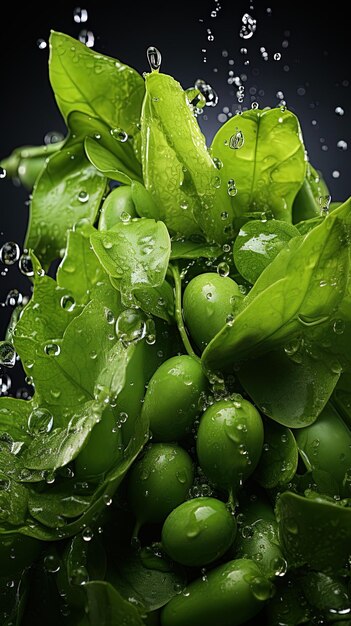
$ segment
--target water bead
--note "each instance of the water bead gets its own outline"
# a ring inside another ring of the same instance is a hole
[[[155,47],[150,45],[147,49],[147,57],[150,67],[151,71],[158,71],[160,68],[162,60],[162,56],[160,51]]]
[[[48,433],[52,430],[54,419],[50,411],[44,408],[35,408],[30,414],[28,418],[28,432],[34,436],[44,435],[42,434]]]
[[[17,262],[20,256],[20,249],[17,243],[11,241],[3,244],[0,250],[0,259],[2,263],[8,266],[12,265]]]
[[[95,42],[95,37],[92,31],[86,29],[82,29],[80,32],[78,37],[80,42],[84,44],[89,48],[93,47]]]
[[[88,18],[88,13],[86,9],[78,7],[76,7],[73,12],[73,18],[74,22],[79,23],[83,23],[87,22]]]
[[[117,127],[115,128],[110,130],[110,134],[111,134],[113,138],[122,143],[126,142],[128,139],[128,134],[122,129]]]
[[[14,367],[16,360],[16,353],[14,348],[12,344],[6,341],[0,341],[0,366],[3,366],[11,368]]]
[[[241,130],[238,130],[235,134],[230,137],[229,143],[229,147],[232,149],[241,149],[244,144],[244,136]]]

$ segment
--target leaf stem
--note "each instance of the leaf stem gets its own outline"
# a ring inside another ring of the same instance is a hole
[[[182,304],[181,283],[181,279],[178,267],[170,264],[169,267],[171,271],[174,282],[175,300],[175,317],[178,328],[180,334],[185,348],[188,354],[196,360],[200,361],[199,357],[195,353],[192,347],[185,328],[182,313]]]

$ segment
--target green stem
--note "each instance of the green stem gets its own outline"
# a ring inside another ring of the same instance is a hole
[[[178,268],[177,266],[170,265],[170,267],[174,282],[175,300],[175,317],[178,328],[180,334],[185,348],[188,354],[192,357],[199,361],[200,361],[199,357],[195,353],[192,347],[187,334],[184,324],[182,313],[182,302],[181,283],[181,279]]]

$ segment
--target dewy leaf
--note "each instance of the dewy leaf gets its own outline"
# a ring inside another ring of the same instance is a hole
[[[78,111],[72,111],[68,117],[68,122],[70,134],[66,145],[82,144],[89,139],[98,144],[101,150],[111,154],[110,158],[114,157],[114,162],[118,170],[125,174],[130,178],[140,180],[142,179],[141,166],[135,155],[134,144],[134,139],[119,129],[109,128],[102,120]]]
[[[84,232],[71,230],[68,232],[67,245],[64,257],[57,271],[57,282],[58,286],[68,291],[73,296],[73,301],[67,300],[67,307],[69,308],[75,304],[85,304],[91,299],[91,292],[99,282],[104,281],[107,276],[92,249],[91,249],[89,236],[85,236]]]
[[[203,233],[208,240],[220,243],[231,237],[232,210],[226,183],[209,155],[202,133],[186,99],[186,95],[177,81],[171,77],[157,72],[153,72],[146,77],[146,94],[143,106],[142,119],[142,161],[145,186],[151,193],[160,212],[160,216],[173,233],[188,236]]]
[[[313,327],[328,321],[343,298],[348,280],[351,215],[351,198],[327,216],[321,225],[316,227],[304,237],[300,236],[292,239],[263,272],[246,298],[238,315],[230,325],[226,325],[208,345],[203,355],[203,360],[206,367],[224,370],[232,367],[235,363],[253,355],[257,356],[287,342],[295,334],[306,332]]]
[[[29,512],[34,519],[47,526],[55,528],[65,525],[67,519],[79,517],[89,506],[91,497],[83,496],[74,493],[74,485],[69,483],[65,485],[50,485],[46,492],[41,490],[37,492],[32,489],[29,494],[28,506]]]
[[[171,245],[171,260],[184,259],[197,259],[201,257],[210,259],[214,259],[220,256],[223,252],[220,246],[211,245],[201,242],[195,242],[188,240],[180,239],[182,240],[172,240]]]
[[[24,311],[16,329],[15,345],[28,375],[34,376],[37,400],[54,412],[55,426],[61,426],[62,416],[68,407],[77,408],[83,403],[94,398],[96,383],[106,368],[110,367],[110,380],[104,380],[104,385],[108,388],[113,379],[114,374],[113,365],[110,361],[111,351],[116,350],[114,330],[108,319],[110,312],[116,318],[122,309],[117,297],[108,301],[108,308],[104,303],[104,298],[100,303],[98,296],[86,305],[80,314],[75,318],[75,312],[78,306],[69,311],[61,307],[60,290],[52,280],[42,276],[37,282],[33,298]],[[112,296],[115,291],[111,289]]]
[[[252,212],[272,212],[275,218],[291,222],[292,203],[304,180],[306,169],[305,151],[298,119],[289,111],[279,108],[266,110],[253,109],[233,117],[220,128],[214,138],[211,148],[212,157],[220,160],[222,164],[221,175],[225,180],[234,179],[237,190],[237,194],[231,198],[233,210],[237,217],[244,216]],[[240,149],[232,149],[231,138],[239,131],[244,135],[244,143]]]
[[[143,626],[144,623],[137,608],[123,598],[115,588],[111,584],[101,581],[93,581],[85,584],[83,588],[86,594],[87,600],[85,609],[88,620],[90,626],[113,626],[125,624],[129,626]]]
[[[171,244],[168,232],[164,223],[144,218],[132,220],[126,223],[120,222],[109,231],[96,231],[91,237],[92,246],[104,269],[115,279],[119,280],[122,297],[128,298],[134,290],[160,286],[164,281],[168,265]]]
[[[76,458],[88,438],[93,427],[100,421],[102,413],[105,407],[104,403],[94,400],[85,402],[82,406],[77,407],[68,423],[67,427],[61,427],[55,428],[50,432],[34,438],[30,444],[21,455],[21,461],[24,466],[29,469],[40,470],[55,470],[66,465]]]
[[[329,399],[340,376],[340,368],[336,359],[331,359],[327,350],[313,346],[312,350],[306,349],[302,340],[296,339],[286,346],[253,358],[242,363],[237,374],[242,385],[258,407],[267,415],[280,424],[293,428],[301,428],[313,423]]]
[[[88,49],[85,45],[67,35],[52,31],[50,39],[50,59],[49,63],[50,81],[60,110],[66,121],[70,111],[79,111],[100,119],[111,128],[120,128],[129,134],[133,135],[137,133],[144,93],[144,82],[141,76],[133,69],[116,60]]]
[[[317,172],[310,163],[307,163],[306,175],[302,186],[295,198],[293,205],[293,210],[292,215],[294,224],[304,220],[308,220],[320,216],[321,210],[321,199],[325,198],[327,199],[330,194],[327,186],[320,173]]]
[[[0,397],[0,454],[3,445],[8,445],[11,449],[14,443],[29,441],[28,426],[28,418],[33,408],[33,404],[31,401],[27,401],[10,397]]]
[[[87,160],[81,145],[78,144],[65,148],[51,156],[35,185],[30,210],[30,218],[25,247],[34,249],[44,266],[48,267],[51,261],[59,257],[61,249],[65,248],[68,229],[81,219],[86,218],[91,224],[95,220],[106,185],[106,180]]]
[[[156,287],[150,287],[134,291],[134,296],[140,308],[149,315],[153,315],[162,319],[168,322],[172,322],[174,319],[174,292],[172,287],[167,281],[163,281],[163,283]]]
[[[85,152],[89,160],[94,167],[104,175],[109,178],[117,181],[121,183],[130,184],[132,178],[123,172],[123,165],[119,159],[111,152],[107,149],[97,140],[87,137],[85,138],[84,145]]]

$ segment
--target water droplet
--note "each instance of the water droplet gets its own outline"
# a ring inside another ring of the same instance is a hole
[[[79,565],[79,566],[73,569],[70,576],[70,583],[73,585],[83,585],[89,582],[89,575],[87,570],[85,566]]]
[[[237,192],[237,187],[236,189],[235,181],[232,179],[230,179],[227,184],[227,191],[228,195],[232,197],[236,196]]]
[[[38,48],[42,50],[43,49],[47,48],[47,42],[42,38],[40,38],[37,40],[37,44]]]
[[[49,342],[44,345],[44,351],[46,355],[51,356],[58,356],[60,353],[60,347],[57,343],[51,342]]]
[[[241,130],[237,130],[235,134],[231,136],[230,140],[229,141],[229,147],[232,149],[241,149],[244,144],[244,136]]]
[[[115,322],[115,318],[113,312],[109,309],[106,308],[105,311],[105,316],[108,324],[112,324]]]
[[[229,275],[230,269],[229,265],[226,262],[222,262],[218,264],[217,269],[217,273],[222,277],[226,277]]]
[[[206,106],[215,107],[218,103],[218,96],[214,89],[207,82],[202,79],[197,79],[195,83],[195,88],[199,90],[204,97],[206,102]]]
[[[112,497],[108,494],[104,494],[103,498],[104,502],[104,503],[106,506],[110,506],[112,503]]]
[[[6,394],[11,387],[12,382],[10,376],[9,378],[8,374],[0,373],[0,395]]]
[[[78,199],[82,204],[86,203],[89,199],[89,195],[85,190],[81,190],[78,194]]]
[[[53,554],[49,554],[51,555],[47,555],[44,559],[44,566],[47,572],[51,573],[55,573],[59,571],[60,569],[60,561],[59,557]]]
[[[69,312],[71,312],[75,307],[75,301],[73,297],[69,295],[64,295],[61,299],[60,304],[63,309]]]
[[[86,9],[78,7],[76,7],[73,12],[73,18],[76,23],[83,23],[87,22],[88,18],[88,13]]]
[[[261,601],[264,601],[268,599],[272,596],[273,588],[272,584],[265,578],[259,576],[255,576],[251,581],[250,587],[254,597]]]
[[[82,29],[79,34],[78,38],[80,42],[84,44],[89,48],[93,47],[95,42],[95,38],[93,32],[89,30],[85,29]]]
[[[180,207],[183,211],[184,210],[188,209],[188,202],[186,200],[183,200],[182,202],[181,200]]]
[[[64,139],[64,135],[61,132],[57,131],[50,131],[46,133],[44,137],[44,141],[45,145],[49,145],[58,143]]]
[[[7,173],[6,169],[0,166],[0,179],[2,179],[6,178]]]
[[[33,264],[29,254],[22,254],[19,261],[18,266],[20,270],[24,276],[34,276],[34,273]]]
[[[333,170],[332,175],[332,176],[334,179],[338,179],[340,176],[340,171],[336,170]]]
[[[0,250],[0,259],[4,264],[8,266],[12,265],[18,261],[20,254],[20,249],[17,243],[11,241],[3,244]]]
[[[256,110],[258,109],[259,105],[255,100],[253,103],[252,101],[251,108],[251,109]]]
[[[82,537],[84,541],[89,542],[90,542],[94,535],[93,530],[88,527],[82,531]]]
[[[344,151],[347,150],[348,145],[346,141],[344,140],[339,140],[337,143],[337,147],[342,150]]]
[[[345,329],[345,321],[341,319],[337,319],[339,320],[335,320],[333,324],[333,330],[335,334],[339,335],[343,334],[343,333]]]
[[[147,49],[147,57],[150,67],[151,71],[158,71],[160,68],[162,60],[162,56],[160,51],[155,47],[150,45]]]
[[[126,345],[140,341],[146,335],[146,323],[139,313],[133,309],[127,309],[122,311],[116,322],[116,333],[118,338]]]
[[[126,142],[128,139],[128,134],[122,129],[118,127],[115,128],[110,130],[110,134],[111,134],[113,138],[122,143]]]
[[[49,433],[52,429],[54,421],[53,417],[49,410],[42,408],[35,408],[30,414],[28,418],[28,431],[34,436],[41,435],[47,433]]]
[[[5,302],[7,306],[15,307],[21,305],[23,298],[22,294],[16,289],[13,289],[8,292]]]
[[[321,215],[325,215],[329,213],[329,208],[331,200],[331,196],[329,195],[324,195],[319,197],[319,202],[321,211]]]
[[[16,360],[16,353],[14,348],[12,344],[6,341],[0,341],[0,366],[3,366],[11,368],[14,367]]]
[[[274,53],[273,57],[275,61],[279,61],[281,58],[281,53],[277,52],[275,53]]]
[[[244,39],[248,39],[251,38],[256,30],[256,21],[250,14],[246,13],[242,16],[242,25],[239,33],[240,37]]]
[[[335,113],[340,116],[343,116],[344,114],[344,110],[341,106],[337,106],[335,109]]]

